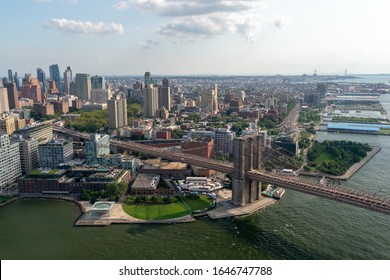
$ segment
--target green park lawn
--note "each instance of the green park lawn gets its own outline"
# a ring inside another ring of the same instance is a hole
[[[331,154],[326,152],[322,152],[315,160],[316,163],[320,164],[325,161],[332,160],[334,160],[334,158]]]
[[[207,196],[208,195],[199,195],[200,199],[198,200],[194,200],[186,198],[184,198],[185,203],[186,203],[191,210],[192,212],[198,210],[203,210],[209,207],[211,203],[211,202]]]
[[[188,210],[185,205],[181,202],[177,202],[170,204],[149,205],[139,204],[123,205],[123,208],[126,213],[133,217],[144,220],[159,220],[175,218],[181,217],[190,214]]]

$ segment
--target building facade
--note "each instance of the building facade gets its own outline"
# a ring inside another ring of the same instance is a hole
[[[122,127],[127,126],[128,122],[127,121],[127,104],[126,99],[120,96],[121,95],[115,95],[110,101],[109,99],[107,103],[108,111],[108,128],[111,129],[116,129]]]
[[[109,155],[110,153],[109,135],[94,134],[90,134],[90,138],[86,143],[85,145],[86,149],[86,156],[87,164],[98,164],[98,157],[105,155]]]
[[[22,174],[19,151],[19,145],[16,143],[11,143],[10,140],[9,135],[4,132],[5,131],[0,130],[0,191],[4,190],[6,186],[12,183],[19,178]]]
[[[89,101],[91,97],[91,79],[89,74],[85,74],[77,73],[76,75],[75,82],[76,92],[76,96],[80,99],[84,101]]]
[[[16,133],[22,136],[23,138],[28,139],[36,139],[40,144],[42,143],[46,143],[52,139],[53,137],[53,130],[50,124],[39,124],[37,125],[30,125],[18,130]]]
[[[220,129],[216,129],[214,138],[215,142],[215,152],[220,152],[224,154],[232,154],[233,152],[233,140],[236,136],[236,133],[227,128],[218,128]]]
[[[26,98],[32,99],[34,103],[42,103],[44,98],[43,97],[38,79],[34,77],[33,78],[30,74],[26,74],[24,79],[23,80],[21,90],[21,97]]]
[[[58,88],[59,86],[60,88],[61,81],[60,70],[58,64],[52,64],[54,65],[50,65],[49,68],[50,80],[55,82]]]
[[[16,85],[15,83],[8,83],[4,84],[4,86],[7,90],[8,97],[8,101],[9,109],[20,109],[19,98],[19,96]]]
[[[3,87],[2,88],[0,83],[0,113],[4,113],[9,111],[9,107],[8,94],[7,89]]]
[[[68,66],[64,72],[64,90],[67,95],[69,95],[71,94],[71,90],[70,85],[72,81],[73,77],[72,72],[72,70],[70,66]]]
[[[34,139],[25,139],[20,136],[16,136],[11,139],[12,144],[13,143],[17,143],[19,146],[19,150],[21,166],[22,174],[24,175],[29,173],[33,170],[39,167],[38,154],[38,141]]]
[[[143,113],[144,117],[155,117],[156,114],[159,108],[158,109],[159,104],[158,99],[158,88],[157,88],[152,85],[147,85],[143,90]]]
[[[73,144],[72,142],[56,140],[53,140],[45,144],[41,144],[38,146],[39,160],[39,166],[42,168],[47,168],[52,169],[56,168],[59,164],[65,163],[73,159]]]

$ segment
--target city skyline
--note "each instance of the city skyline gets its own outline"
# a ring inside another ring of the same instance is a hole
[[[1,77],[8,77],[8,69],[18,72],[21,78],[26,72],[35,75],[37,68],[42,68],[48,76],[50,65],[59,64],[61,76],[68,65],[76,73],[90,73],[96,75],[142,75],[145,70],[164,75],[201,75],[205,74],[236,75],[312,74],[316,69],[318,74],[344,74],[345,68],[350,73],[389,73],[390,63],[385,58],[390,56],[390,41],[385,36],[390,19],[386,16],[388,4],[385,0],[376,0],[372,2],[340,1],[331,0],[326,2],[303,0],[292,1],[282,0],[203,1],[133,0],[110,0],[97,2],[90,0],[25,0],[8,2],[2,6],[5,12],[2,17],[4,38],[12,38],[12,44],[5,44],[0,47]]]

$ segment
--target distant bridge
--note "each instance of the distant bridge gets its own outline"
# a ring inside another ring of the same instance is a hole
[[[386,214],[390,214],[390,200],[377,197],[367,194],[362,194],[348,189],[332,188],[301,180],[297,178],[278,175],[269,173],[259,170],[261,157],[261,136],[257,135],[237,138],[234,141],[235,152],[234,157],[234,165],[230,163],[175,151],[169,151],[159,148],[147,146],[129,141],[110,140],[110,145],[114,146],[121,149],[137,152],[174,161],[178,161],[221,172],[232,175],[233,181],[233,202],[235,205],[242,206],[259,199],[261,194],[261,182],[272,184],[285,188],[317,196]],[[53,127],[53,131],[84,140],[89,139],[89,134],[83,133],[70,129]]]

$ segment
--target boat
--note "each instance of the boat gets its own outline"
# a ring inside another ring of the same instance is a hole
[[[263,195],[263,196],[271,198],[279,199],[284,195],[285,191],[285,189],[278,187],[273,186],[275,185],[271,185],[269,184],[266,190],[260,193]]]
[[[279,199],[284,195],[285,191],[285,189],[283,188],[277,188],[273,193],[273,198],[278,199]]]

